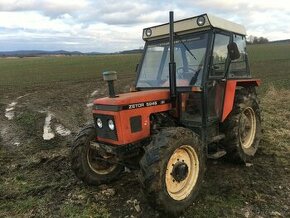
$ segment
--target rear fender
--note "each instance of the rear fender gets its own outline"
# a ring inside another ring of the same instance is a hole
[[[221,121],[222,122],[225,120],[232,110],[233,108],[235,93],[237,86],[248,87],[258,86],[261,84],[261,80],[259,79],[247,79],[243,80],[228,80],[226,83],[226,85],[224,99],[223,109]]]

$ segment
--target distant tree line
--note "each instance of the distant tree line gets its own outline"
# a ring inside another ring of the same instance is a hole
[[[247,43],[250,44],[264,44],[269,42],[269,40],[267,38],[263,37],[259,37],[250,35],[248,38]]]

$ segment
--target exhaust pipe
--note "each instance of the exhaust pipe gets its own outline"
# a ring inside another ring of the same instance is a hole
[[[176,64],[174,58],[174,13],[175,12],[171,11],[169,13],[169,35],[170,53],[169,72],[170,93],[170,94],[172,102],[173,101],[175,101],[176,97]]]
[[[114,86],[114,81],[117,80],[117,72],[115,71],[105,71],[107,72],[103,72],[103,77],[104,81],[107,81],[108,83],[109,97],[111,98],[115,98],[116,96]]]

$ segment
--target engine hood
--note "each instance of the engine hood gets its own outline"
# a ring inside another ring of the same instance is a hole
[[[170,98],[170,93],[168,89],[164,90],[165,89],[159,89],[155,90],[149,90],[145,91],[131,92],[117,95],[117,97],[115,98],[108,98],[110,97],[101,98],[94,100],[94,104],[97,105],[110,105],[115,106],[132,105],[140,103],[148,103],[156,101],[157,102],[162,101],[166,101],[167,103]]]

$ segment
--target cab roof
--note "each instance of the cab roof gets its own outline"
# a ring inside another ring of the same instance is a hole
[[[193,32],[205,30],[213,28],[216,28],[235,33],[242,35],[246,35],[246,31],[244,26],[224,19],[210,14],[203,14],[201,15],[180,20],[174,22],[174,32],[183,34]],[[148,40],[163,37],[169,34],[169,23],[165,23],[165,24],[155,26],[143,29],[143,40],[147,41]],[[197,21],[203,21],[205,22],[199,22],[199,25]],[[202,23],[204,24],[200,25]]]

